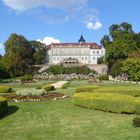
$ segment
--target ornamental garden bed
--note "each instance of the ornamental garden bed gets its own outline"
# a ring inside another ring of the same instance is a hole
[[[34,95],[28,96],[30,95],[24,95],[10,94],[3,95],[3,97],[4,97],[8,100],[6,101],[13,102],[30,102],[41,101],[45,101],[53,99],[53,100],[62,99],[68,98],[70,96],[67,95],[55,92],[49,92],[49,93],[42,95],[40,95],[36,96],[38,95]]]

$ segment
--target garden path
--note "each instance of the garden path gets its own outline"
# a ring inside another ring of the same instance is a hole
[[[57,82],[50,85],[52,85],[56,88],[62,88],[62,86],[66,83],[68,82],[66,81],[59,81]]]

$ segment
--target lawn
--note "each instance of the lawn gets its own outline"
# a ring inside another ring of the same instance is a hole
[[[71,99],[66,99],[62,100],[43,102],[37,102],[15,103],[9,103],[11,112],[12,111],[16,113],[11,114],[0,120],[0,124],[1,140],[67,140],[106,140],[140,140],[140,128],[134,128],[132,125],[132,119],[136,116],[134,115],[116,114],[99,111],[81,108],[77,106],[72,105]]]
[[[137,116],[135,115],[119,114],[111,113],[83,108],[76,106],[72,104],[72,99],[70,98],[68,99],[63,99],[54,101],[52,100],[44,102],[29,102],[13,103],[9,103],[9,114],[2,118],[0,118],[0,131],[1,135],[0,140],[140,140],[140,128],[134,128],[132,123],[133,118]],[[75,87],[81,85],[85,85],[89,82],[85,81],[73,81],[68,89],[57,89],[56,91],[61,93],[65,93],[71,95],[75,94]],[[112,83],[108,83],[104,83],[106,84],[101,83],[97,84],[103,86],[115,85]],[[124,86],[128,87],[133,85],[125,84],[119,84],[119,86]],[[139,88],[139,85],[134,85],[135,88]]]
[[[41,86],[45,84],[51,84],[56,82],[57,81],[45,80],[41,80],[43,81],[39,81],[32,83],[23,83],[25,84],[17,83],[9,83],[4,85],[6,85],[12,88],[36,88],[39,84]]]

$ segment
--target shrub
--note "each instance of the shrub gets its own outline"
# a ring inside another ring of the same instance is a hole
[[[52,85],[47,85],[49,84],[42,86],[42,88],[46,91],[50,91],[55,90],[54,86]]]
[[[28,88],[30,89],[19,90],[15,93],[18,95],[27,96],[37,96],[42,95],[46,93],[46,91],[42,89],[34,89]]]
[[[0,93],[8,93],[12,91],[12,88],[2,85],[0,85]]]
[[[119,94],[117,93],[121,94],[124,94],[134,96],[140,96],[140,88],[133,86],[134,87],[130,86],[126,86],[128,87],[122,86],[110,86],[106,87],[102,87],[94,89],[95,92],[104,92],[109,93],[107,92],[114,93]]]
[[[123,62],[123,64],[122,69],[124,73],[125,73],[129,76],[131,80],[138,81],[140,81],[140,58],[134,58],[136,59],[131,58],[126,60]]]
[[[133,119],[133,126],[136,127],[140,127],[140,117],[137,117]]]
[[[67,89],[70,85],[71,82],[69,82],[65,83],[62,87],[62,89]]]
[[[88,85],[84,86],[80,86],[76,88],[76,92],[90,92],[94,90],[95,89],[99,88],[99,86],[95,85]]]
[[[36,88],[37,89],[41,89],[41,85],[37,85]]]
[[[109,76],[107,75],[103,75],[96,77],[100,80],[109,80]]]
[[[31,75],[23,75],[25,76],[21,77],[21,80],[22,82],[31,81],[33,80],[33,76]]]
[[[122,62],[122,60],[118,60],[112,65],[111,70],[111,74],[114,78],[115,77],[121,74],[122,72],[122,68],[121,70],[123,60]]]
[[[51,73],[55,75],[58,74],[70,74],[74,73],[79,74],[83,74],[87,75],[91,73],[97,73],[93,70],[91,70],[86,66],[70,66],[66,67],[59,65],[53,65],[49,67],[46,71],[47,73]]]
[[[102,93],[96,93],[82,92],[74,95],[73,99],[73,103],[76,105],[83,106],[81,107],[86,107],[91,109],[95,109],[109,112],[124,113],[134,113],[139,114],[140,112],[140,98],[133,97],[128,95],[117,94],[109,93],[104,94]]]
[[[2,97],[0,97],[0,116],[5,114],[7,112],[8,108],[8,106],[6,98]]]

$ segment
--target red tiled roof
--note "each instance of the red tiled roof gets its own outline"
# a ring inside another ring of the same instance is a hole
[[[67,47],[68,46],[80,46],[78,45],[83,46],[89,46],[91,50],[92,49],[100,49],[103,47],[101,46],[96,43],[53,43],[51,44],[46,46],[46,49],[51,49],[52,47],[56,47],[59,46],[57,47],[61,46],[63,47],[63,46]]]

